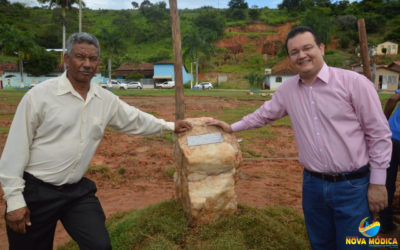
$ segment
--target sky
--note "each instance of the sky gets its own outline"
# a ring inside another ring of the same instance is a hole
[[[93,9],[132,9],[131,0],[83,0],[88,8]],[[229,0],[177,0],[177,4],[179,9],[183,9],[188,8],[190,9],[199,8],[203,6],[211,6],[215,8],[228,8]],[[250,8],[255,5],[260,8],[264,7],[273,8],[277,8],[277,5],[281,3],[283,0],[245,0],[248,4]],[[40,6],[36,0],[9,0],[10,3],[17,2],[23,3],[27,6]],[[149,0],[153,3],[163,1],[161,0]],[[144,0],[135,0],[139,5]],[[167,4],[169,6],[169,0],[164,0]]]

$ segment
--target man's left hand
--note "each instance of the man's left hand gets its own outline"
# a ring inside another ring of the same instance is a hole
[[[181,120],[179,120],[175,122],[175,131],[176,133],[180,133],[188,131],[191,129],[192,129],[192,124],[187,121]]]
[[[386,187],[385,185],[369,184],[368,192],[368,196],[369,208],[371,212],[372,213],[376,213],[382,210],[388,206],[388,200]]]

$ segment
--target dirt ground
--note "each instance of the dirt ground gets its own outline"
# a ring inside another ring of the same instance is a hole
[[[90,171],[85,175],[96,182],[98,189],[97,195],[107,216],[111,215],[117,212],[141,208],[174,197],[174,183],[169,171],[174,167],[173,146],[171,141],[167,136],[153,137],[145,137],[123,134],[107,129],[104,137],[90,165],[107,166],[110,171]],[[236,191],[239,202],[251,206],[259,208],[276,205],[289,206],[302,213],[301,200],[302,166],[296,161],[297,151],[293,138],[293,133],[289,127],[274,127],[282,136],[275,140],[259,139],[247,147],[255,152],[262,152],[267,159],[260,160],[249,157],[245,157],[239,169],[239,178],[236,184]],[[133,106],[167,120],[174,120],[174,97],[128,97],[122,99]],[[226,108],[235,108],[245,101],[225,100],[221,98],[197,97],[186,97],[186,117],[198,117],[195,112],[204,111],[220,113]],[[0,249],[8,249],[4,219],[5,201],[0,197]],[[60,246],[71,239],[60,223],[57,227],[54,247]],[[0,153],[4,147],[6,135],[0,133]],[[263,101],[246,101],[246,105],[251,104],[259,107]],[[12,121],[3,119],[0,126],[9,126]],[[276,160],[269,158],[288,158]],[[17,108],[10,105],[10,109]]]

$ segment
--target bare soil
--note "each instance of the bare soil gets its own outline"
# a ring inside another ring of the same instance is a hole
[[[154,137],[146,137],[123,134],[107,128],[105,134],[90,165],[104,165],[110,172],[90,171],[85,175],[96,182],[98,189],[97,195],[100,200],[106,215],[109,216],[117,212],[142,208],[161,201],[173,198],[175,190],[173,180],[168,170],[174,167],[173,146],[171,140],[164,136]],[[297,156],[297,151],[292,131],[289,127],[272,127],[281,135],[277,140],[257,139],[247,147],[255,152],[263,152],[263,156],[275,158],[288,158],[278,160],[245,158],[240,166],[239,178],[236,184],[236,191],[239,202],[254,207],[261,208],[278,205],[287,206],[302,212],[301,204],[302,166],[292,158]],[[174,120],[174,97],[128,97],[122,99],[133,106],[167,120]],[[220,98],[198,97],[186,97],[186,117],[195,117],[200,115],[194,115],[194,111],[209,111],[219,113],[226,108],[234,108],[244,103],[244,101],[227,100]],[[0,249],[7,249],[8,246],[3,215],[5,211],[5,201],[0,197]],[[54,247],[60,246],[71,239],[60,223],[56,230]],[[5,145],[6,134],[0,134],[0,153]],[[263,101],[246,101],[246,104],[260,106]],[[11,120],[3,119],[0,126],[10,126]],[[10,108],[15,111],[15,106]]]

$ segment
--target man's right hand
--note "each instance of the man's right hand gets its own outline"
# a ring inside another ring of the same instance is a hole
[[[213,119],[209,119],[211,120],[206,121],[206,125],[213,126],[217,126],[224,130],[224,131],[228,133],[232,133],[233,132],[231,126],[227,123],[219,120]]]
[[[26,206],[15,210],[11,211],[7,213],[5,218],[7,224],[9,228],[18,233],[25,234],[26,232],[26,226],[31,226],[30,215],[30,211]]]

